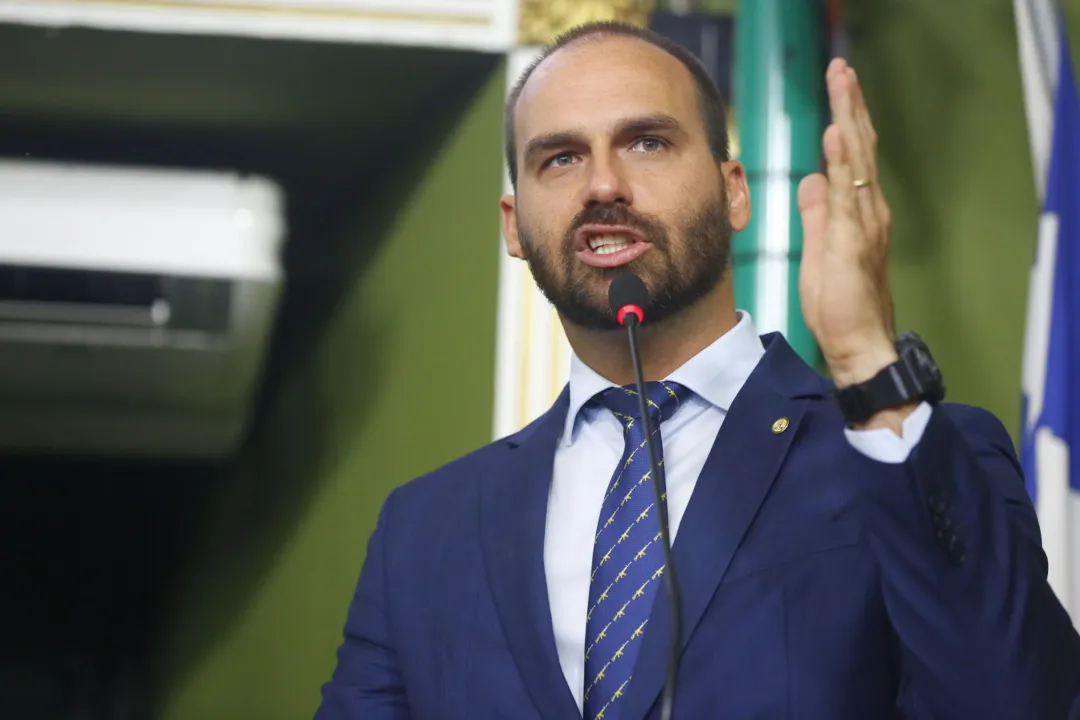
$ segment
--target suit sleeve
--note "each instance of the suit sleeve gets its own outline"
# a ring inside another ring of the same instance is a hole
[[[322,702],[315,715],[315,720],[408,720],[409,716],[401,670],[398,664],[389,621],[385,568],[386,558],[386,538],[390,518],[392,494],[381,509],[376,528],[369,541],[366,556],[348,613],[344,630],[344,639],[337,652],[337,664],[331,678],[322,688]]]
[[[1038,524],[1009,435],[994,415],[974,407],[934,408],[922,438],[904,463],[886,465],[854,451],[868,486],[866,506],[867,539],[880,566],[886,609],[899,639],[916,703],[932,718],[1016,718],[1022,720],[1063,720],[1080,716],[1080,636],[1047,582],[1047,560],[1042,550]]]

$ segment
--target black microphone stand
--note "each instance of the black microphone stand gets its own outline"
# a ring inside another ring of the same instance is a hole
[[[681,605],[671,547],[665,478],[660,472],[652,437],[653,431],[648,405],[648,396],[644,380],[637,334],[640,319],[636,311],[625,312],[622,321],[627,330],[633,368],[639,399],[643,426],[653,479],[664,555],[665,569],[663,576],[671,604],[672,632],[661,707],[661,720],[671,720],[672,715],[679,653],[682,633]]]

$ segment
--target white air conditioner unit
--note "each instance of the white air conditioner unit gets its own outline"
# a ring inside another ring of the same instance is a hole
[[[217,459],[235,450],[248,425],[283,282],[279,256],[284,233],[281,191],[267,179],[203,172],[15,161],[0,162],[0,450]]]

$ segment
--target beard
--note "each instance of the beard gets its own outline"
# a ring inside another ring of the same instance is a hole
[[[630,211],[624,204],[597,204],[588,206],[575,217],[559,243],[534,242],[535,236],[518,220],[519,238],[525,260],[539,289],[564,320],[587,330],[612,331],[622,329],[610,308],[607,294],[610,283],[618,274],[628,271],[638,275],[649,290],[649,306],[643,309],[651,325],[675,316],[698,302],[723,280],[730,259],[731,233],[726,197],[722,194],[672,229],[679,240],[676,246],[667,227],[655,217]],[[577,260],[573,242],[575,231],[587,224],[623,225],[640,232],[653,247],[640,258],[619,268],[594,268]]]

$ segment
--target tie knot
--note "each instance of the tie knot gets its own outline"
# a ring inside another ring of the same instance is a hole
[[[678,383],[666,382],[646,382],[647,405],[652,422],[657,427],[672,415],[678,407],[690,394],[689,390]],[[609,389],[600,394],[599,399],[627,428],[641,418],[640,400],[635,384]]]

